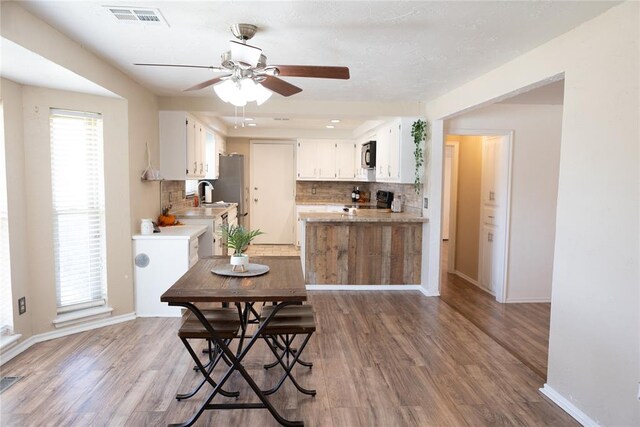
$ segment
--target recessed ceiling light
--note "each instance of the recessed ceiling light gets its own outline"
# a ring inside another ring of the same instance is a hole
[[[326,125],[326,128],[330,129],[334,129],[336,127],[332,125]]]
[[[254,127],[258,125],[255,123],[248,123],[247,125],[251,127]]]
[[[255,119],[248,117],[247,117],[243,120],[248,121],[252,121]]]
[[[333,119],[332,118],[331,123],[339,123],[342,121],[338,119]]]

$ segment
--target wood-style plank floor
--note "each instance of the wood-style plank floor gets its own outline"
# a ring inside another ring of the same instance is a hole
[[[578,425],[570,417],[538,392],[543,383],[539,376],[471,322],[438,298],[428,298],[415,291],[399,292],[312,292],[309,297],[317,313],[318,329],[305,353],[305,358],[314,362],[314,369],[296,368],[295,373],[303,386],[317,388],[317,397],[303,396],[288,382],[271,400],[289,419],[303,419],[307,426],[478,426],[488,425],[557,426]],[[177,337],[178,319],[140,319],[37,344],[0,368],[1,375],[26,376],[0,396],[2,426],[100,426],[105,425],[158,426],[185,421],[203,398],[202,393],[189,401],[176,402],[175,393],[189,389],[199,378]],[[277,426],[266,409],[222,411],[205,413],[195,425],[246,426]],[[266,346],[260,342],[244,363],[259,384],[271,384],[279,373],[262,369],[262,363],[272,360]],[[241,391],[240,401],[255,401],[240,376],[234,376],[227,389]]]
[[[519,360],[540,376],[541,380],[546,380],[547,374],[548,349],[550,322],[550,303],[516,303],[502,304],[497,302],[495,297],[456,275],[447,273],[447,266],[448,242],[443,242],[442,246],[441,269],[441,299],[510,352]]]

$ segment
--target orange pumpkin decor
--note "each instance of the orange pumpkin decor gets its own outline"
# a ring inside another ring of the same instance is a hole
[[[176,223],[176,219],[174,215],[170,215],[169,212],[169,208],[165,208],[162,210],[162,214],[158,217],[158,222],[159,226],[168,226],[175,225]]]

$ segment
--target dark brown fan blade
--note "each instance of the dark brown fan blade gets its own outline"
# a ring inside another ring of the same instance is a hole
[[[217,77],[206,81],[194,86],[187,89],[184,91],[190,91],[199,90],[204,88],[215,84],[223,80],[223,78],[228,76],[220,76],[222,77]]]
[[[320,78],[343,79],[350,79],[349,67],[329,66],[314,66],[292,65],[275,65],[274,67],[278,69],[280,76],[301,77]]]
[[[260,82],[263,86],[283,96],[287,97],[293,95],[302,91],[302,89],[287,82],[276,77],[270,76],[267,75],[264,81]]]
[[[213,66],[188,65],[180,64],[166,64],[144,63],[136,63],[132,65],[141,66],[146,66],[167,67],[171,67],[194,68],[198,68],[207,69],[215,71],[229,71],[226,69],[221,67]]]

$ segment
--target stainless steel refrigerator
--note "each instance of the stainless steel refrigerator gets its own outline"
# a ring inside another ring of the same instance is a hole
[[[212,194],[213,202],[222,201],[227,202],[238,203],[238,221],[239,225],[246,226],[245,219],[247,213],[245,203],[244,163],[245,159],[243,155],[233,154],[234,155],[219,156],[219,179],[211,181],[214,187]]]

